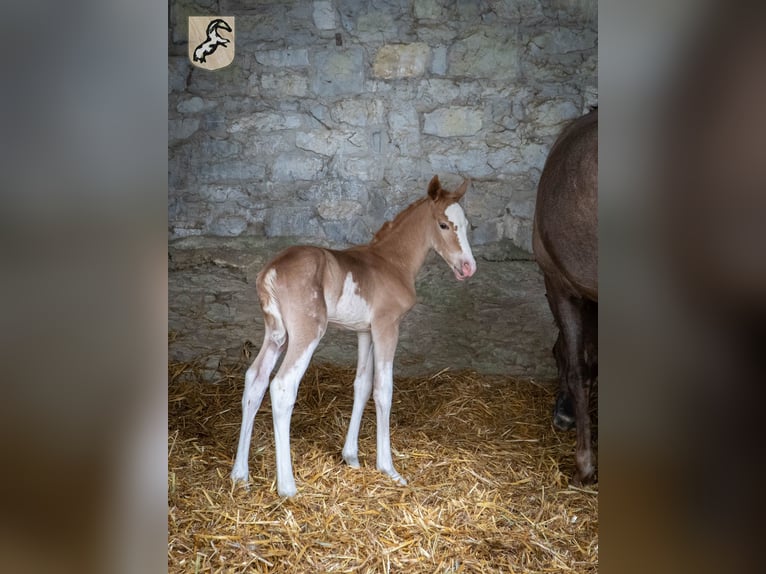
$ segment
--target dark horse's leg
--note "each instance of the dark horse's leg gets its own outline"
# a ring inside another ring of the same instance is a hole
[[[559,388],[554,405],[552,420],[554,426],[559,430],[566,431],[574,429],[576,425],[574,408],[567,384],[567,379],[564,341],[561,332],[559,332],[553,350],[559,375]],[[597,339],[597,303],[590,301],[585,301],[582,311],[583,323],[583,341],[585,356],[585,375],[589,380],[589,386],[595,382],[598,376]]]
[[[576,472],[572,482],[578,484],[584,484],[594,481],[594,468],[591,449],[591,434],[589,410],[589,403],[591,380],[591,370],[586,359],[586,346],[591,346],[594,342],[595,322],[591,316],[592,305],[582,299],[572,296],[546,277],[546,284],[549,302],[560,331],[560,344],[557,340],[558,352],[557,360],[560,366],[559,374],[562,388],[566,388],[568,395],[571,399],[575,417],[575,425],[577,432],[577,439],[575,456],[576,464]]]
[[[566,363],[564,355],[565,351],[563,338],[561,332],[559,332],[553,350],[559,375],[559,390],[557,394],[553,410],[553,425],[558,429],[564,431],[570,430],[575,428],[575,420],[574,409],[569,391],[567,386]]]

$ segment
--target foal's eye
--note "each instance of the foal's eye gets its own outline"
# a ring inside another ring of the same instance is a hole
[[[442,230],[446,230],[450,227],[445,223],[440,221],[439,226]]]

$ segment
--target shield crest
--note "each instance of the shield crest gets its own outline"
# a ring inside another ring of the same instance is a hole
[[[209,70],[216,70],[227,66],[233,62],[235,51],[235,16],[189,16],[188,21],[188,38],[189,60],[197,67]]]

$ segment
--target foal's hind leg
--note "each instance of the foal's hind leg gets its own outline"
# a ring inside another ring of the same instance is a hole
[[[299,384],[314,352],[324,333],[327,323],[321,324],[312,322],[308,324],[301,324],[299,329],[288,329],[289,335],[288,347],[283,362],[271,384],[270,391],[276,452],[277,476],[277,489],[280,496],[293,497],[297,492],[293,474],[290,449],[290,422]]]
[[[235,462],[231,474],[232,479],[236,481],[240,480],[247,483],[248,477],[248,462],[249,450],[255,415],[260,406],[266,389],[269,383],[269,377],[281,353],[282,348],[273,336],[274,332],[267,327],[263,345],[258,355],[246,372],[245,379],[245,387],[242,399],[242,420],[238,446]]]
[[[371,335],[369,332],[358,332],[358,359],[356,375],[354,383],[354,400],[352,413],[346,440],[342,452],[343,458],[348,465],[354,468],[359,468],[358,451],[358,436],[362,417],[365,406],[371,394],[373,370]]]

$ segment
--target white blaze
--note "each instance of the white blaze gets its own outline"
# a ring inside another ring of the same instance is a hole
[[[459,204],[454,203],[445,209],[445,214],[450,222],[455,226],[459,244],[464,257],[475,265],[470,245],[467,238],[467,233],[468,223],[463,210]]]

